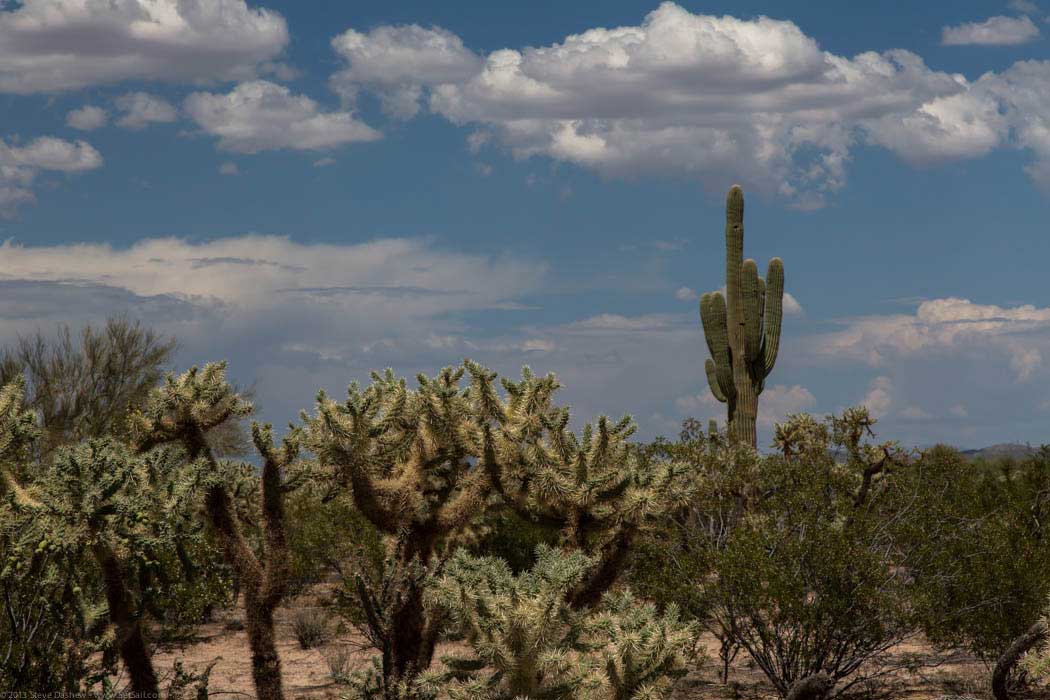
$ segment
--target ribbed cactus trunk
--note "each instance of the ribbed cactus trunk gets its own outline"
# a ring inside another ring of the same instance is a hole
[[[756,262],[751,259],[743,259],[743,228],[744,200],[741,188],[734,185],[726,197],[726,296],[717,291],[703,295],[700,302],[700,311],[705,337],[711,356],[704,364],[710,388],[716,399],[727,404],[727,432],[731,442],[757,447],[756,429],[758,398],[764,387],[764,381],[775,364],[780,338],[784,276],[782,263],[778,257],[770,261],[765,281],[758,275]]]

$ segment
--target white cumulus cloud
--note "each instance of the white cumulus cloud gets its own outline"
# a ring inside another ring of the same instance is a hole
[[[332,46],[348,63],[348,67],[333,76],[331,82],[334,89],[348,99],[353,100],[362,86],[379,94],[384,111],[396,118],[405,119],[417,115],[423,86],[464,81],[475,75],[481,66],[482,59],[464,46],[459,37],[441,28],[424,28],[417,25],[381,26],[367,33],[348,30],[333,39]]]
[[[981,22],[971,22],[953,26],[947,26],[942,29],[942,44],[947,45],[965,45],[1010,46],[1022,44],[1032,41],[1040,36],[1040,30],[1028,16],[1015,17],[995,16]]]
[[[974,303],[966,299],[952,297],[923,301],[914,314],[864,316],[846,321],[842,330],[815,336],[812,349],[824,357],[862,361],[873,366],[881,366],[896,359],[916,356],[920,353],[934,353],[942,355],[971,352],[987,355],[989,351],[1006,359],[1019,381],[1029,380],[1041,365],[1042,357],[1039,347],[1046,347],[1046,334],[1050,332],[1050,308],[1023,305],[1007,307]]]
[[[695,14],[666,1],[636,26],[591,29],[552,45],[498,50],[480,58],[444,29],[414,27],[381,27],[366,33],[349,30],[334,43],[349,65],[332,79],[345,95],[368,89],[405,108],[391,111],[410,117],[422,103],[455,123],[476,125],[519,157],[542,155],[619,176],[655,172],[695,177],[721,190],[728,177],[792,198],[800,206],[818,206],[825,195],[843,185],[850,148],[863,121],[890,113],[907,112],[938,96],[953,94],[964,89],[954,77],[928,69],[919,57],[906,51],[870,52],[847,58],[825,52],[793,23],[762,17],[746,20]]]
[[[0,92],[26,94],[67,90],[128,80],[157,80],[192,83],[247,79],[273,67],[275,58],[284,50],[289,38],[286,21],[274,11],[249,7],[244,0],[23,0],[10,10],[0,12]]]
[[[332,77],[333,86],[349,100],[366,90],[377,95],[388,113],[404,119],[424,107],[458,125],[473,127],[467,143],[473,151],[492,142],[521,158],[543,156],[620,177],[654,174],[693,178],[720,192],[729,180],[785,197],[800,209],[815,209],[845,184],[852,151],[859,144],[876,143],[915,165],[980,156],[1005,145],[1034,153],[1028,174],[1050,190],[1050,140],[1039,135],[1050,131],[1049,62],[1025,62],[973,79],[930,69],[919,56],[906,50],[868,51],[849,57],[826,52],[794,23],[762,16],[752,19],[696,14],[666,1],[636,25],[590,29],[552,44],[476,54],[448,30],[415,26],[379,27],[365,33],[350,28],[332,42],[348,65]],[[1039,29],[1026,18],[1001,18],[1012,25]]]
[[[223,150],[250,154],[268,150],[323,150],[355,142],[371,141],[381,138],[381,134],[347,111],[324,112],[315,101],[304,95],[295,95],[286,87],[268,81],[259,80],[239,84],[229,93],[194,92],[184,102],[185,112],[208,134],[219,137],[218,147]]]
[[[59,172],[71,174],[99,168],[103,162],[101,154],[85,141],[68,141],[53,137],[40,137],[23,145],[5,142],[0,138],[0,218],[10,218],[14,216],[18,207],[35,201],[32,185],[39,174],[46,171]]]
[[[869,383],[868,390],[860,403],[867,408],[873,417],[880,418],[887,414],[893,403],[893,382],[888,376],[878,376]]]
[[[176,121],[178,114],[176,108],[166,100],[156,95],[143,92],[133,92],[119,96],[115,101],[116,106],[124,115],[117,121],[118,125],[129,129],[140,130],[152,123],[168,123]]]
[[[105,110],[96,106],[90,105],[86,105],[82,107],[68,112],[66,116],[66,124],[72,128],[84,131],[90,131],[100,128],[106,124],[108,116]]]

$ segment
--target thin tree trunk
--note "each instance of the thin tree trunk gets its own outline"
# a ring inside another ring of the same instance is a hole
[[[1047,638],[1049,631],[1047,625],[1044,621],[1038,621],[1023,634],[1013,641],[997,662],[992,675],[992,690],[996,700],[1010,700],[1007,685],[1010,674],[1022,656],[1034,646]]]
[[[623,570],[633,539],[634,529],[623,525],[621,530],[603,552],[598,565],[568,596],[568,602],[576,610],[592,608],[600,602],[602,597],[614,584]]]

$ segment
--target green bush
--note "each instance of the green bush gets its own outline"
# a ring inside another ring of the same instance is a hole
[[[1050,448],[1026,458],[970,462],[952,448],[941,446],[927,450],[908,473],[901,476],[901,497],[907,497],[912,517],[903,521],[898,533],[902,546],[909,551],[909,571],[914,580],[911,599],[918,622],[929,640],[941,648],[965,648],[987,662],[994,662],[1004,650],[1042,616],[1050,590],[1050,533],[1045,522],[1050,512]]]
[[[343,569],[350,560],[362,556],[371,561],[381,561],[383,556],[383,543],[377,530],[354,506],[351,499],[341,493],[330,499],[325,500],[324,493],[316,484],[308,483],[288,495],[286,502],[286,517],[288,524],[288,541],[290,556],[289,590],[291,595],[301,594],[308,588],[325,580],[328,575]]]
[[[892,445],[878,448],[860,443],[860,438],[873,422],[864,411],[849,410],[843,418],[820,424],[807,416],[794,416],[777,430],[779,453],[758,461],[759,496],[729,535],[725,548],[716,556],[717,580],[712,587],[716,618],[728,638],[745,650],[782,696],[803,679],[822,674],[846,688],[863,680],[862,666],[876,661],[910,631],[906,601],[906,577],[899,574],[898,552],[889,527],[897,510],[882,482],[870,474],[877,454],[894,455]],[[836,463],[831,450],[846,443],[846,463]]]
[[[505,561],[514,573],[520,573],[529,569],[535,564],[535,554],[537,546],[544,544],[553,546],[557,542],[558,536],[557,532],[531,521],[512,511],[502,511],[494,516],[492,524],[481,538],[470,550],[476,554],[497,557]]]

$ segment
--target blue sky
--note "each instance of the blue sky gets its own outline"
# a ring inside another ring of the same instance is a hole
[[[181,339],[180,367],[225,357],[240,384],[256,383],[261,417],[285,424],[323,388],[332,393],[386,365],[407,376],[472,357],[510,375],[523,365],[558,373],[577,420],[632,412],[644,437],[675,433],[682,418],[721,416],[705,385],[696,295],[723,285],[723,196],[734,181],[747,192],[745,251],[763,267],[773,254],[784,258],[789,300],[780,359],[761,399],[760,440],[769,441],[772,422],[795,410],[822,414],[865,402],[880,418],[880,434],[909,444],[1050,441],[1050,298],[1044,269],[1050,253],[1050,5],[1026,2],[903,3],[888,15],[884,4],[815,2],[401,3],[242,2],[235,0],[0,0],[0,239],[0,342],[63,322],[77,325],[123,311]]]

